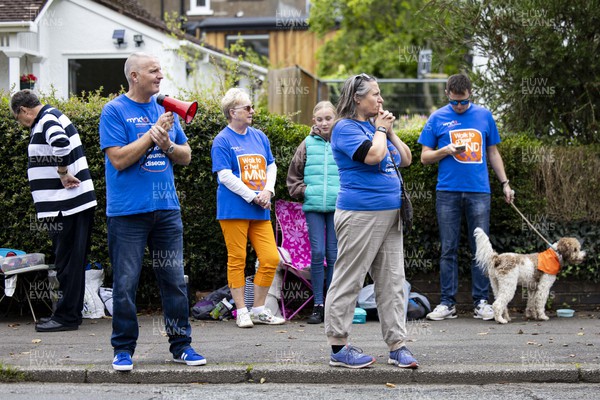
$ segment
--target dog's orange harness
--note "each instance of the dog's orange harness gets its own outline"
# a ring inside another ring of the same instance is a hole
[[[557,275],[561,267],[559,259],[557,254],[551,247],[545,251],[538,254],[538,266],[537,268],[541,271],[551,275]]]

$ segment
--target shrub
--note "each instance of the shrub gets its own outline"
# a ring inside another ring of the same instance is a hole
[[[584,247],[589,256],[584,265],[567,267],[561,275],[596,281],[600,280],[598,273],[600,246],[598,222],[598,149],[593,147],[568,147],[548,146],[523,134],[504,137],[500,149],[512,187],[517,191],[516,203],[522,212],[553,242],[565,234],[585,239]],[[185,128],[193,153],[191,165],[175,168],[176,186],[181,201],[184,226],[184,261],[192,289],[211,290],[226,283],[226,249],[216,215],[216,179],[211,170],[210,150],[213,138],[227,124],[215,100],[202,100],[195,120]],[[0,131],[4,139],[0,148],[0,173],[4,178],[0,201],[3,212],[0,234],[0,245],[32,252],[42,252],[51,257],[51,243],[47,234],[36,223],[35,213],[27,181],[27,155],[28,132],[18,126],[9,108],[9,97],[3,93],[0,108]],[[435,192],[437,165],[422,166],[419,159],[421,147],[417,142],[421,126],[417,123],[406,124],[399,134],[412,150],[414,163],[402,171],[407,189],[412,196],[415,212],[415,230],[405,238],[407,276],[438,271],[439,243],[435,209]],[[102,106],[109,100],[93,93],[83,98],[57,99],[51,94],[41,101],[53,105],[68,115],[79,131],[84,144],[98,199],[90,258],[104,266],[106,271],[104,286],[110,286],[112,279],[106,236],[104,156],[99,147],[98,124]],[[492,192],[491,240],[498,251],[528,252],[542,250],[546,245],[525,226],[518,215],[502,200],[500,184],[492,177]],[[295,124],[285,117],[261,111],[256,114],[254,125],[268,134],[278,167],[276,197],[290,200],[285,183],[289,163],[298,145],[309,132],[309,127]],[[151,306],[160,304],[149,257],[142,271],[137,304]],[[462,273],[469,273],[471,255],[466,248],[467,238],[463,237],[459,263]],[[253,269],[255,257],[250,251],[246,267]],[[577,204],[568,210],[562,210],[565,204]],[[555,158],[541,156],[553,153]]]

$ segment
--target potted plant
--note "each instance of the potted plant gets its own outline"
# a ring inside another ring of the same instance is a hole
[[[26,89],[33,89],[37,80],[36,76],[32,74],[22,74],[20,78],[20,88],[21,90]]]

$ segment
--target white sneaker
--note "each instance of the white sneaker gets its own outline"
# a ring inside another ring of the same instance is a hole
[[[244,312],[246,313],[238,313],[237,317],[236,318],[236,323],[239,328],[250,328],[254,326],[249,312]]]
[[[253,323],[258,324],[276,325],[280,325],[285,323],[285,319],[275,316],[272,313],[268,308],[264,308],[262,312],[256,315],[253,313],[251,313],[251,319]]]
[[[447,305],[439,304],[431,313],[427,314],[426,318],[431,320],[438,321],[446,319],[452,319],[457,318],[456,309],[454,305],[449,308]]]
[[[492,306],[485,300],[480,300],[479,304],[475,307],[474,312],[474,318],[478,319],[489,320],[490,320],[494,319],[494,312]]]

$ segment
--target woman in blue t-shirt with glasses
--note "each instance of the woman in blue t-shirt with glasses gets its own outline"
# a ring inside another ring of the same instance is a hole
[[[227,272],[228,284],[237,309],[236,324],[241,328],[251,328],[256,324],[281,325],[285,320],[272,314],[271,310],[265,307],[265,301],[279,262],[279,256],[270,217],[271,201],[274,191],[277,169],[268,138],[263,132],[250,126],[253,121],[254,109],[248,94],[239,88],[233,88],[228,90],[221,101],[221,108],[228,121],[227,125],[215,138],[211,149],[212,169],[218,178],[217,201],[217,219],[222,229],[228,253]],[[248,239],[256,252],[260,266],[254,278],[254,305],[246,305],[244,301],[246,255]],[[246,307],[253,306],[250,313]]]
[[[391,129],[395,118],[392,113],[383,109],[383,100],[376,79],[365,74],[361,74],[350,78],[344,83],[337,108],[338,120],[334,127],[331,140],[334,158],[339,169],[340,185],[335,214],[335,226],[338,239],[338,256],[332,281],[325,304],[325,330],[332,349],[329,365],[351,368],[363,368],[375,362],[374,357],[363,354],[361,350],[347,343],[358,294],[368,272],[374,280],[378,312],[384,339],[390,350],[388,363],[405,368],[418,368],[417,361],[406,347],[405,307],[404,280],[402,223],[400,219],[401,197],[401,184],[396,168],[409,166],[412,160],[410,149]]]

